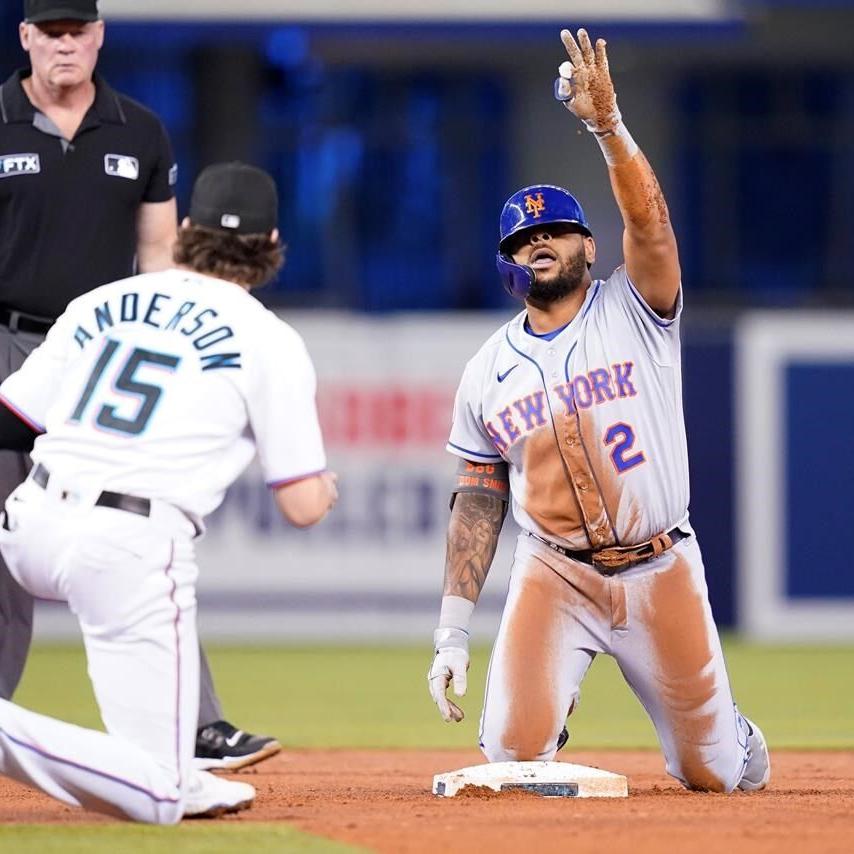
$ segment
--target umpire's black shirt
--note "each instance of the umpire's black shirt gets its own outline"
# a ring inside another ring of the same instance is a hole
[[[137,242],[136,219],[140,204],[171,200],[176,173],[170,142],[159,119],[140,104],[114,91],[96,75],[96,97],[72,141],[64,140],[55,125],[32,105],[20,83],[30,71],[18,71],[0,87],[0,306],[46,318],[57,318],[72,299],[102,284],[133,275]]]

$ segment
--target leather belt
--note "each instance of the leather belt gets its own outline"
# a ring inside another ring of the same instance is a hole
[[[633,546],[615,546],[597,550],[571,550],[529,531],[525,533],[555,551],[571,559],[590,565],[602,574],[611,574],[655,558],[670,549],[673,545],[690,536],[676,527],[665,533],[658,534],[646,542]]]
[[[0,306],[0,325],[6,326],[12,332],[23,332],[45,336],[54,323],[53,319],[31,315],[26,313]]]
[[[151,505],[150,499],[111,491],[102,491],[95,502],[96,506],[106,507],[121,510],[143,516],[150,517]],[[50,479],[50,472],[39,462],[34,468],[31,474],[31,478],[41,489],[46,489]]]

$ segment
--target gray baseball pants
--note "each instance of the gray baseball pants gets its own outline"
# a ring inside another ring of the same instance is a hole
[[[34,598],[16,583],[0,556],[0,697],[10,700],[20,681],[26,661],[32,636],[34,604]],[[21,332],[14,332],[0,324],[0,382],[18,369],[26,358],[43,340],[43,336]],[[29,455],[10,451],[0,451],[0,508],[4,505],[11,492],[27,477],[30,467]],[[212,677],[205,653],[200,645],[200,686],[199,727],[223,719],[222,709],[214,688]]]
[[[486,696],[481,721],[481,746],[489,761],[553,760],[564,721],[578,704],[582,682],[597,653],[614,657],[625,678],[651,718],[665,757],[667,772],[691,789],[732,792],[741,780],[749,757],[747,723],[735,707],[719,639],[710,607],[700,550],[694,535],[680,542],[661,556],[616,574],[602,575],[588,565],[559,554],[523,533],[518,538],[508,595],[487,676]]]

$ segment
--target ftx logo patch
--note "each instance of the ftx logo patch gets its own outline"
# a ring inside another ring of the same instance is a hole
[[[105,157],[105,170],[108,175],[131,180],[137,180],[139,177],[139,162],[137,158],[125,155],[107,154]]]
[[[19,175],[37,174],[40,173],[40,159],[38,154],[30,153],[20,154],[0,155],[0,178],[9,177]]]

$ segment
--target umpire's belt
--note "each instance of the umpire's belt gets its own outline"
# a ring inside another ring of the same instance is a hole
[[[6,326],[11,332],[19,332],[30,333],[45,336],[55,321],[52,319],[28,314],[0,305],[0,325]]]
[[[566,557],[592,566],[601,573],[606,574],[614,573],[657,557],[670,549],[673,545],[689,536],[677,527],[665,533],[658,534],[647,541],[634,546],[616,546],[598,550],[571,550],[527,530],[526,534]]]
[[[95,502],[95,506],[107,507],[137,514],[146,517],[150,516],[151,506],[150,499],[111,491],[102,491]],[[46,489],[50,479],[50,473],[42,464],[38,463],[31,473],[31,478],[41,489]]]

